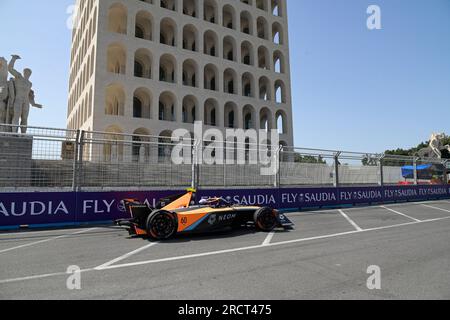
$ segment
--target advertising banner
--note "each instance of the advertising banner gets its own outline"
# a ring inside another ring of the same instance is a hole
[[[54,224],[75,222],[77,209],[76,194],[71,192],[59,193],[0,193],[0,227],[9,226],[15,226],[37,224]]]
[[[155,207],[158,201],[163,198],[172,195],[183,193],[185,191],[175,191],[146,191],[130,192],[83,192],[77,193],[77,222],[111,221],[124,218],[130,218],[130,215],[126,211],[124,201],[124,199],[135,199],[147,204],[150,207]]]
[[[29,225],[68,224],[112,221],[116,219],[129,217],[124,205],[124,199],[136,199],[147,204],[151,207],[155,207],[159,199],[176,194],[182,194],[184,190],[176,191],[104,192],[71,192],[35,193],[0,193],[0,227]],[[374,203],[407,201],[430,200],[445,198],[450,198],[450,185],[430,185],[428,186],[397,186],[373,187],[309,188],[241,189],[211,190],[199,190],[197,194],[197,200],[212,197],[222,197],[233,203],[252,206],[267,206],[279,209],[302,209],[344,205],[370,204]]]

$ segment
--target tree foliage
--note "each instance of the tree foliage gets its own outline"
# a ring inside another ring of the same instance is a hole
[[[415,147],[408,149],[401,149],[401,148],[394,150],[389,150],[385,151],[386,156],[387,155],[408,156],[413,156],[415,155],[421,150],[428,147],[430,142],[431,141],[427,141],[419,144]],[[450,136],[445,136],[447,137],[442,140],[442,144],[445,146],[446,145],[450,145]],[[443,158],[450,159],[450,154],[444,150],[443,154]]]
[[[320,164],[326,164],[326,161],[320,156],[316,157],[307,155],[305,156],[302,155],[298,153],[295,153],[295,157],[294,161],[297,163],[301,163]]]

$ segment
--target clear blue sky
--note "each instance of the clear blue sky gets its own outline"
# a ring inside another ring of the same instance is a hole
[[[450,135],[450,0],[288,0],[290,24],[291,63],[295,135],[296,146],[378,152],[391,148],[407,148],[427,139],[432,131],[445,131]],[[38,1],[12,0],[0,0],[0,10],[2,17],[0,24],[0,56],[8,56],[12,53],[18,53],[24,58],[17,67],[31,67],[34,72],[32,79],[36,88],[38,101],[46,106],[44,110],[33,110],[30,119],[31,125],[64,127],[67,107],[67,90],[71,35],[66,26],[67,15],[66,10],[75,0],[42,0]],[[371,4],[380,5],[382,12],[382,30],[370,31],[366,28],[366,9]]]

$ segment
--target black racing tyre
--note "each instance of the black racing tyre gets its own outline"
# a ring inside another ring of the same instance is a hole
[[[254,221],[257,229],[262,231],[265,232],[270,232],[274,230],[278,225],[278,221],[276,215],[276,214],[273,209],[266,207],[267,208],[262,208],[256,211],[254,215]]]
[[[156,240],[165,240],[170,238],[176,234],[178,226],[177,218],[176,214],[161,210],[157,210],[152,213],[148,218],[146,224],[147,231],[150,236],[151,237]]]

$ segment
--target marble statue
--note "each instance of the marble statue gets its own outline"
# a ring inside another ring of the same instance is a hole
[[[442,157],[442,153],[445,149],[446,150],[450,152],[450,145],[443,145],[442,140],[446,138],[446,136],[443,132],[439,134],[433,133],[430,138],[429,146],[418,151],[417,155],[420,157],[433,158],[441,159]]]
[[[12,132],[18,132],[19,125],[21,127],[21,131],[24,135],[27,131],[28,120],[30,105],[37,108],[42,108],[42,105],[36,103],[34,93],[30,79],[32,72],[29,68],[24,69],[22,74],[15,69],[15,62],[21,58],[17,55],[13,55],[11,60],[8,65],[7,62],[4,58],[0,58],[0,69],[1,73],[0,86],[1,90],[0,97],[1,101],[0,106],[0,123],[11,125],[13,126]],[[8,72],[14,77],[8,81]],[[10,127],[7,129],[3,129],[0,131],[11,131]]]
[[[17,55],[13,55],[11,60],[8,66],[8,70],[14,77],[13,81],[14,87],[15,96],[13,106],[13,115],[12,119],[11,124],[15,126],[22,126],[21,129],[22,133],[26,133],[27,129],[29,112],[30,108],[30,104],[34,107],[38,108],[42,108],[42,105],[36,103],[34,97],[34,93],[32,89],[32,84],[30,78],[32,73],[31,69],[26,68],[23,72],[23,76],[21,73],[14,69],[15,61],[21,58]]]
[[[2,57],[0,57],[0,124],[3,123],[3,124],[7,123],[7,119],[8,91],[8,64],[6,59]],[[0,131],[4,131],[1,128],[0,126],[0,130]]]

